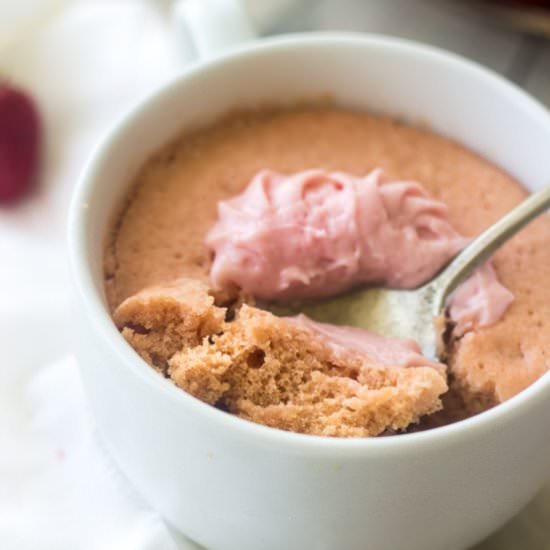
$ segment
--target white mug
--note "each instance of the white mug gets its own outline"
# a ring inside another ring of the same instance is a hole
[[[117,125],[86,167],[75,194],[70,213],[70,254],[81,336],[79,359],[87,392],[103,440],[114,459],[136,488],[174,526],[207,548],[227,550],[291,549],[458,550],[474,544],[511,518],[542,486],[550,472],[550,375],[545,375],[514,398],[484,413],[455,424],[428,431],[383,438],[355,439],[326,438],[285,432],[244,421],[195,399],[152,370],[122,338],[109,316],[103,292],[102,248],[113,212],[142,162],[177,134],[212,121],[233,107],[270,103],[285,103],[329,93],[338,104],[382,113],[430,126],[434,131],[457,140],[509,172],[532,191],[550,181],[550,113],[523,92],[487,70],[454,55],[406,41],[375,36],[348,34],[311,34],[258,41],[193,66],[135,108]]]

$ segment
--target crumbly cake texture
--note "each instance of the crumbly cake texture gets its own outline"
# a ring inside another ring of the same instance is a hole
[[[165,285],[146,289],[122,303],[115,311],[113,317],[123,336],[141,356],[146,361],[155,368],[163,373],[167,372],[169,359],[180,350],[198,346],[204,338],[223,331],[226,309],[214,306],[214,299],[209,293],[207,286],[202,282],[186,278],[182,278]]]
[[[239,308],[234,319],[224,322],[228,309],[215,306],[206,285],[191,279],[179,279],[170,286],[147,289],[127,299],[115,312],[115,320],[124,336],[143,358],[173,380],[179,387],[205,402],[252,421],[287,430],[318,435],[348,437],[364,437],[402,430],[441,408],[440,395],[447,390],[445,368],[421,367],[400,368],[390,365],[381,365],[360,354],[343,359],[309,329],[296,326],[267,312],[245,305]]]
[[[140,334],[139,309],[147,317],[145,303],[153,304],[155,300],[121,303],[140,292],[153,293],[168,287],[172,294],[185,291],[172,282],[184,276],[207,286],[210,260],[203,238],[216,219],[216,202],[241,192],[256,172],[267,167],[286,174],[312,167],[361,175],[381,166],[390,178],[419,180],[431,195],[448,204],[450,221],[461,234],[475,236],[522,200],[527,192],[512,178],[471,151],[436,134],[386,118],[333,107],[254,111],[237,113],[209,127],[183,136],[147,161],[137,177],[127,205],[115,226],[106,248],[105,283],[110,306],[126,338],[150,364],[174,377],[178,370],[171,358],[192,348],[205,355],[199,336],[193,337],[187,317],[163,328],[162,315],[173,320],[176,310],[184,314],[187,297],[158,315],[159,323],[149,334]],[[550,368],[550,341],[546,336],[550,326],[550,291],[546,282],[550,279],[550,218],[544,215],[507,243],[493,258],[498,278],[516,297],[500,323],[467,334],[449,347],[449,392],[444,396],[444,410],[425,418],[426,427],[445,423],[482,411],[517,394]],[[196,309],[231,297],[210,296],[207,290],[188,302]],[[123,321],[123,310],[136,329]],[[220,312],[214,318],[223,324]]]

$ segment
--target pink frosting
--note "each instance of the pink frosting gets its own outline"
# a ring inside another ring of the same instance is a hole
[[[215,254],[210,276],[213,286],[218,289],[239,288],[261,299],[283,301],[326,297],[365,284],[381,284],[397,288],[414,288],[430,278],[468,242],[456,232],[447,220],[447,210],[444,204],[430,198],[418,183],[407,181],[387,182],[381,170],[375,170],[365,177],[355,177],[349,174],[310,170],[286,176],[265,169],[257,174],[243,193],[218,205],[219,220],[207,235],[206,244]]]
[[[303,315],[285,318],[290,323],[310,329],[328,345],[336,356],[344,360],[353,355],[364,355],[379,365],[401,367],[413,367],[428,366],[436,368],[445,368],[442,364],[428,359],[422,355],[418,343],[410,339],[398,339],[381,336],[360,328],[347,326],[338,326],[330,324],[316,322]]]
[[[459,336],[479,326],[485,326],[493,324],[501,318],[514,299],[513,294],[499,282],[493,267],[490,263],[486,263],[475,271],[473,275],[460,285],[451,295],[448,301],[450,318],[455,322],[454,335]]]
[[[287,176],[268,170],[260,171],[241,194],[218,204],[218,220],[206,236],[206,244],[214,254],[210,275],[213,287],[217,289],[241,290],[260,299],[284,302],[328,297],[361,285],[376,284],[397,288],[414,288],[431,279],[469,241],[454,230],[448,219],[446,206],[441,202],[431,198],[419,183],[411,181],[389,181],[379,168],[364,177],[356,177],[346,173],[309,170]],[[511,295],[498,281],[491,267],[487,266],[456,290],[450,304],[450,313],[460,334],[474,327],[494,323],[503,314],[512,299]]]

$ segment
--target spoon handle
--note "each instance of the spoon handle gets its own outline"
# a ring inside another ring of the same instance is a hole
[[[435,285],[438,290],[438,302],[437,306],[438,312],[442,310],[446,298],[463,280],[471,274],[474,269],[487,260],[498,248],[512,237],[527,224],[550,207],[550,185],[531,195],[486,230],[474,240],[460,253],[447,266],[430,285]]]

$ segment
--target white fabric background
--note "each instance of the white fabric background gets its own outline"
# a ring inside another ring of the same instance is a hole
[[[178,71],[181,62],[166,4],[131,0],[67,2],[62,11],[46,26],[26,29],[27,20],[18,18],[24,33],[9,50],[0,51],[0,72],[14,82],[31,90],[39,103],[45,121],[46,137],[41,188],[32,198],[17,207],[0,211],[0,547],[11,550],[130,549],[167,549],[191,547],[173,537],[154,511],[144,505],[98,444],[84,398],[76,364],[71,357],[72,342],[69,288],[64,245],[66,214],[71,191],[87,156],[112,124],[135,101]]]
[[[77,368],[71,355],[72,337],[64,238],[67,208],[71,191],[86,158],[115,121],[132,103],[179,71],[185,57],[174,35],[168,0],[30,0],[22,1],[0,0],[0,75],[30,90],[37,99],[45,120],[46,138],[41,186],[36,194],[16,208],[0,209],[0,549],[13,550],[134,549],[138,550],[195,548],[170,530],[138,496],[103,451],[87,409]],[[435,7],[433,2],[418,0],[342,0],[305,1],[294,6],[281,21],[275,17],[290,0],[247,0],[256,21],[263,30],[353,29],[398,34],[441,45],[477,59],[505,73],[522,43],[518,36],[506,30],[484,27],[481,23]],[[543,527],[550,517],[550,505],[543,495],[510,526],[487,542],[482,548],[518,547],[543,549],[547,538]],[[550,49],[544,51],[524,84],[529,90],[550,102]],[[57,4],[59,9],[54,18],[41,17],[36,25],[27,17],[46,4]]]

